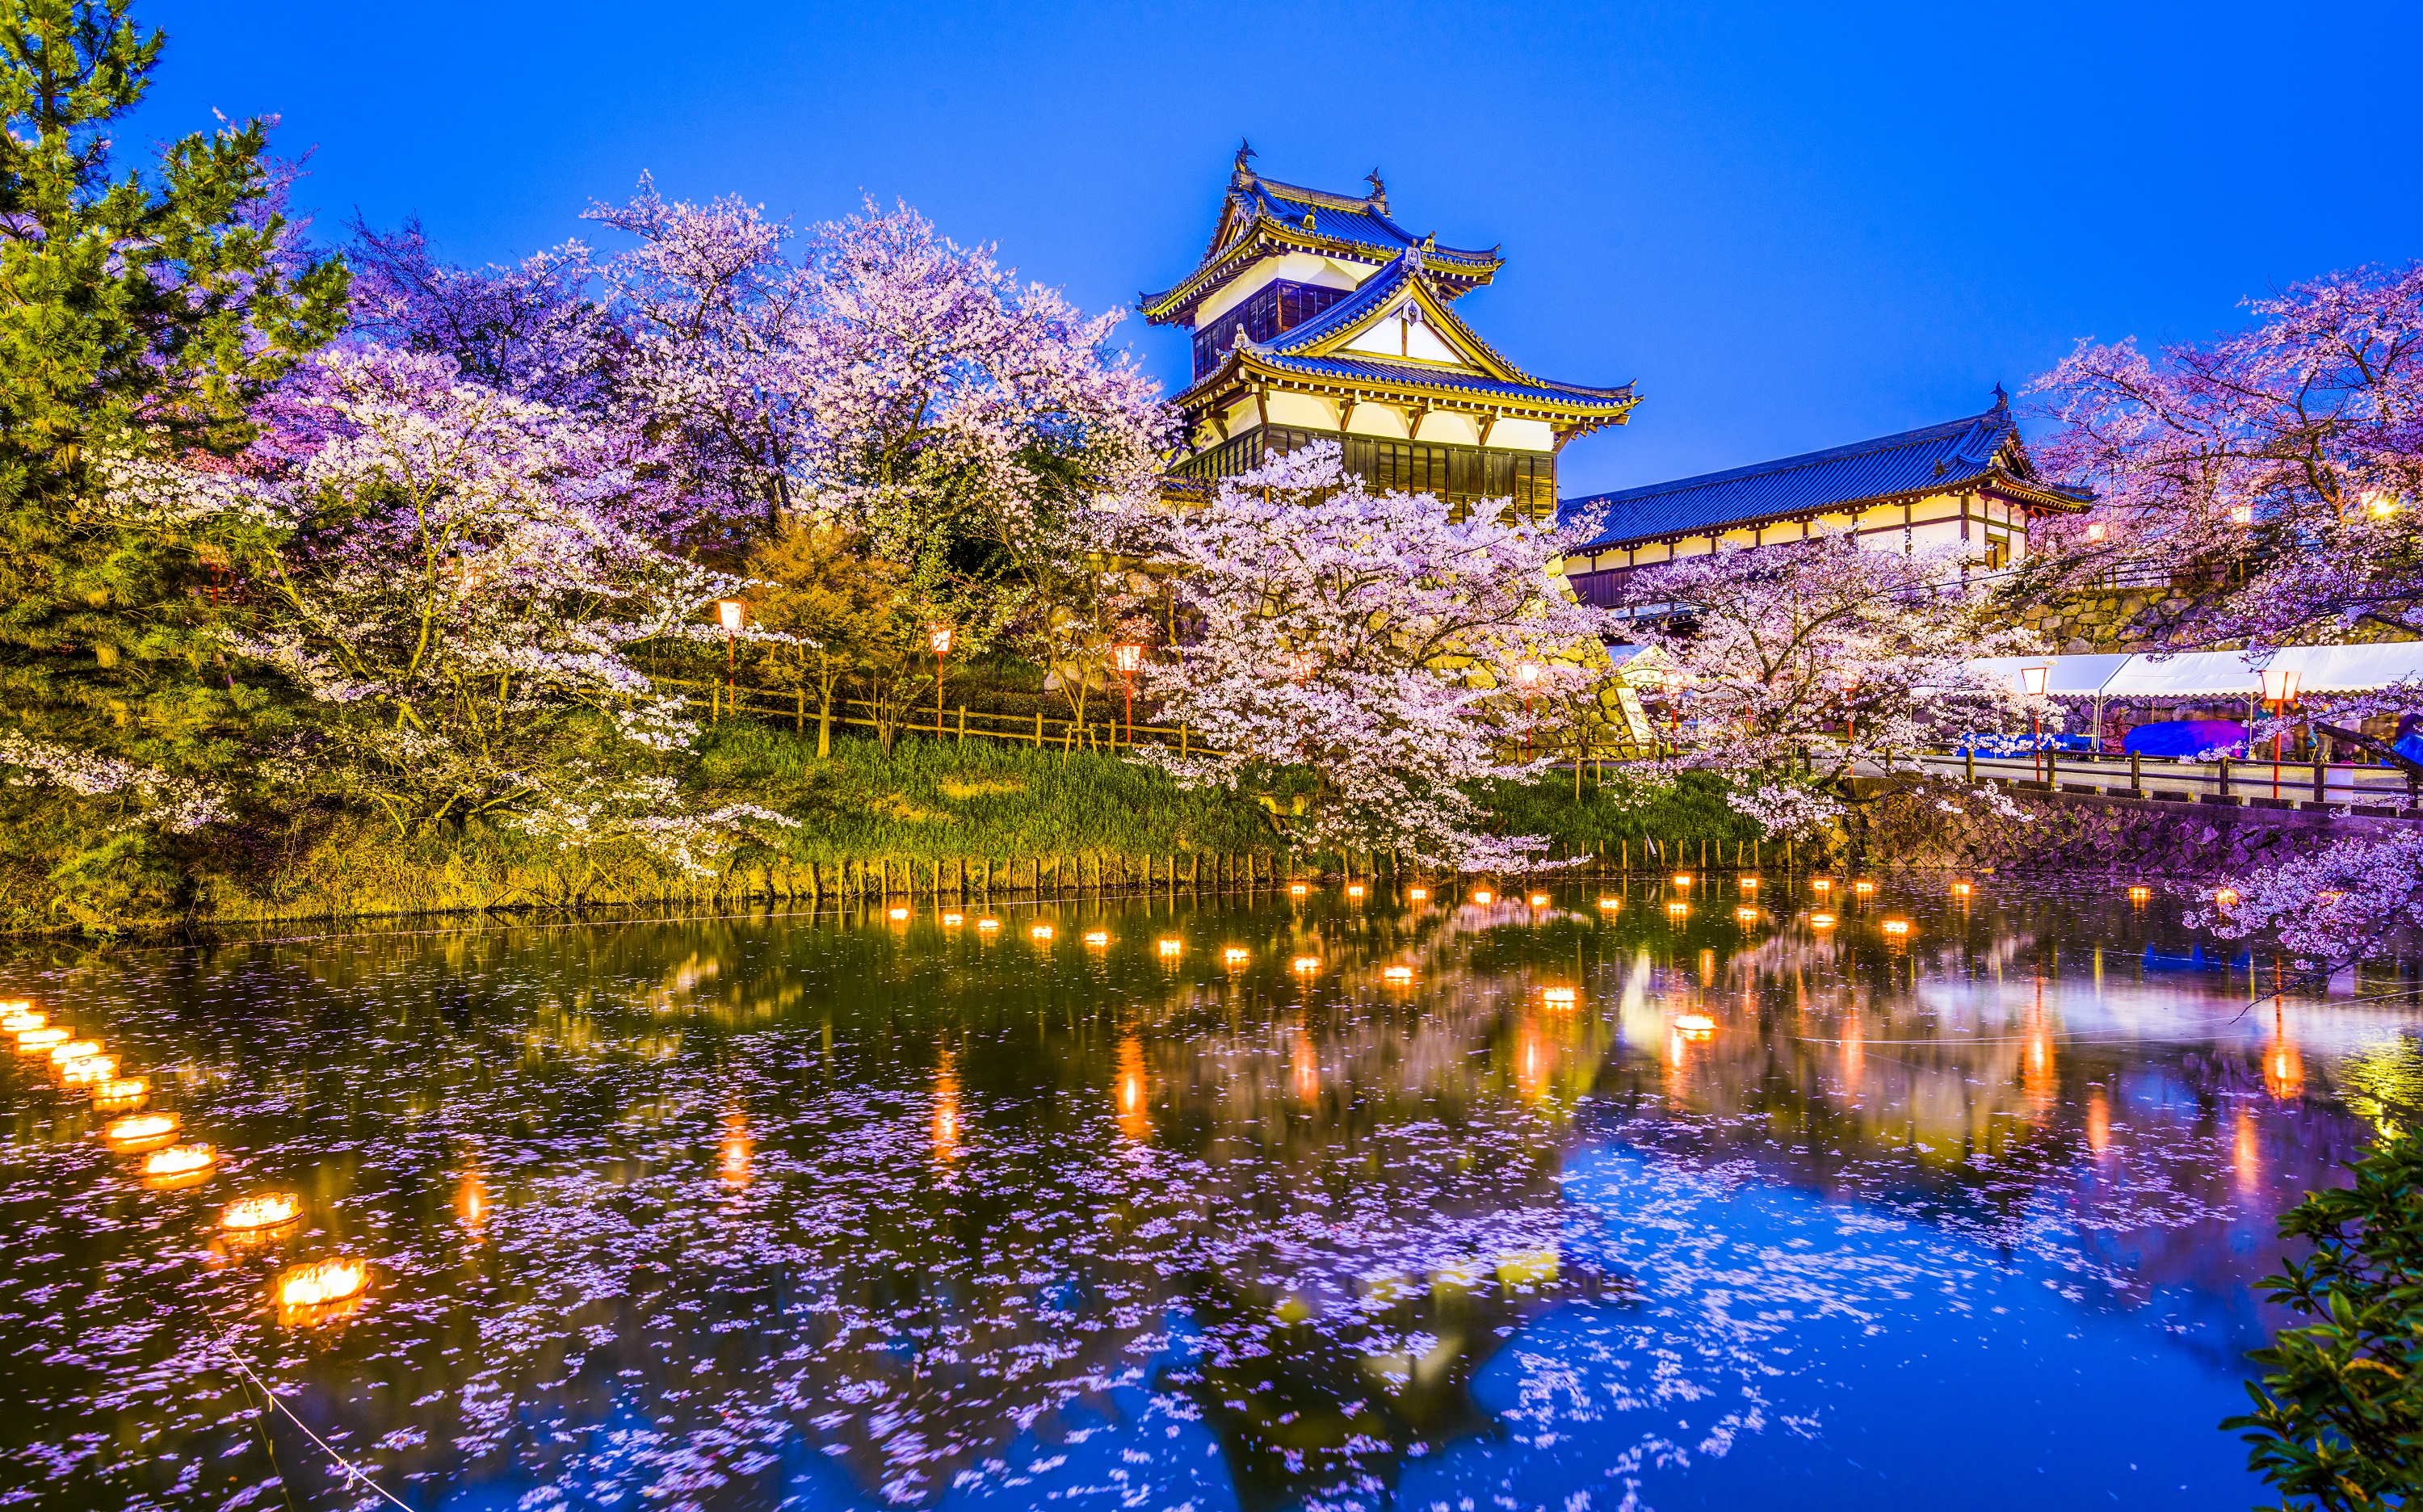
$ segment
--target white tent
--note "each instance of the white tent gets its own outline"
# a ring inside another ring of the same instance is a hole
[[[2250,659],[2244,651],[2223,651],[1980,658],[1969,663],[1975,671],[2019,685],[2022,668],[2047,667],[2046,693],[2056,697],[2092,700],[2095,734],[2099,742],[2103,702],[2112,699],[2248,700],[2250,707],[2261,696],[2260,669],[2272,666],[2293,668],[2300,674],[2298,694],[2364,691],[2409,681],[2423,685],[2423,641],[2383,645],[2285,647]]]
[[[2101,691],[2105,682],[2132,658],[2129,653],[2037,657],[2000,657],[1972,659],[1968,665],[1973,672],[2006,682],[2015,689],[2024,690],[2019,675],[2024,668],[2041,666],[2049,668],[2046,692],[2054,696],[2092,697]]]
[[[2333,692],[2372,690],[2402,682],[2423,681],[2423,641],[2382,645],[2285,647],[2274,653],[2266,665],[2270,667],[2294,668],[2300,675],[2299,692]]]

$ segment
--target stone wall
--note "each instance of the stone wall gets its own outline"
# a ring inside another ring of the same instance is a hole
[[[2134,878],[2191,878],[2241,870],[2313,851],[2342,837],[2382,837],[2423,821],[2288,808],[2024,790],[2015,795],[2033,818],[2017,823],[1972,804],[1958,816],[1944,812],[1931,800],[1895,793],[1866,806],[1850,837],[1859,860],[1868,867],[1958,869],[1982,873],[2066,874]]]

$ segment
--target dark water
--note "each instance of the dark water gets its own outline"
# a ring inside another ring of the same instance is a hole
[[[8,1143],[0,1198],[0,1502],[63,1507],[882,1507],[1417,1508],[2246,1506],[2259,1491],[2217,1420],[2242,1407],[2241,1357],[2267,1326],[2248,1283],[2275,1265],[2274,1215],[2363,1148],[2385,1097],[2415,1098],[2416,1013],[2388,980],[2245,1009],[2269,972],[2146,958],[2188,948],[2172,905],[2003,888],[1816,899],[1770,881],[1746,921],[1737,891],[1636,887],[1617,911],[1570,887],[1548,907],[1349,898],[999,907],[997,931],[878,914],[417,932],[16,958],[0,981],[120,1056],[221,1159],[205,1185],[154,1191],[94,1137],[102,1119],[24,1058],[0,1069]],[[342,1253],[370,1261],[369,1289],[331,1316],[270,1306],[280,1266]],[[221,1203],[279,1187],[304,1199],[294,1229],[249,1245],[215,1233]]]

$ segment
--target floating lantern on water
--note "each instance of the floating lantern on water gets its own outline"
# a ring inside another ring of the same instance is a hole
[[[1249,959],[1249,950],[1240,947],[1227,947],[1222,952],[1224,963],[1231,966],[1243,964]]]
[[[287,1268],[273,1282],[273,1294],[279,1307],[281,1321],[291,1325],[311,1323],[340,1314],[364,1290],[371,1276],[366,1263],[348,1257],[338,1257]]]
[[[108,1079],[97,1084],[91,1090],[92,1103],[96,1111],[107,1112],[138,1110],[148,1099],[148,1080],[140,1077]]]
[[[964,915],[958,913],[944,913],[942,916],[942,922],[945,928],[955,928],[961,927],[964,922]]]
[[[1688,911],[1688,905],[1678,900],[1671,902],[1666,905],[1666,911],[1671,915],[1678,917],[1687,915]]]
[[[1895,936],[1906,936],[1909,931],[1911,927],[1909,921],[1897,918],[1888,918],[1882,922],[1882,929],[1885,933]]]
[[[1349,898],[1358,899],[1365,896],[1365,888],[1363,884],[1355,883],[1347,885],[1346,894]]]
[[[1570,987],[1546,987],[1543,993],[1543,1000],[1548,1007],[1562,1008],[1573,1008],[1576,1001],[1576,991]]]
[[[1472,895],[1473,901],[1480,904],[1488,904],[1494,901],[1494,895],[1489,889],[1478,889]]]
[[[1821,894],[1830,891],[1833,885],[1832,879],[1824,877],[1813,878],[1811,885],[1813,890]]]
[[[103,1055],[94,1055],[69,1060],[58,1067],[64,1084],[72,1087],[89,1087],[115,1079],[119,1064],[118,1057]]]
[[[20,1056],[45,1056],[51,1047],[68,1041],[71,1037],[71,1031],[61,1027],[45,1027],[20,1031],[17,1035],[17,1049]]]
[[[894,907],[889,910],[889,918],[895,922],[906,922],[910,916],[910,910],[905,907]]]
[[[1384,968],[1382,975],[1384,981],[1391,985],[1409,985],[1413,979],[1413,973],[1410,967],[1402,965],[1390,965]]]
[[[1530,895],[1528,900],[1529,906],[1535,909],[1544,908],[1548,906],[1551,900],[1549,895],[1543,893],[1535,893]]]
[[[1812,926],[1818,929],[1829,929],[1837,923],[1836,916],[1829,913],[1818,912],[1809,916]]]
[[[1048,941],[1053,937],[1054,930],[1051,924],[1038,923],[1031,927],[1030,935],[1035,939]]]
[[[1000,920],[992,917],[981,917],[976,922],[979,931],[987,932],[998,931],[1000,927]]]
[[[2128,887],[2126,896],[2132,903],[2143,903],[2148,901],[2152,895],[2152,890],[2149,886],[2140,884]]]
[[[1176,938],[1163,938],[1157,941],[1157,950],[1159,955],[1165,958],[1175,957],[1180,954],[1182,949],[1182,942]]]
[[[2213,901],[2216,907],[2225,911],[2236,905],[2240,899],[2240,895],[2234,887],[2223,886],[2216,889],[2213,895]]]
[[[1311,974],[1319,972],[1320,959],[1316,956],[1298,956],[1291,961],[1291,970],[1298,974]]]
[[[1086,932],[1083,938],[1083,943],[1091,947],[1105,947],[1110,942],[1110,936],[1106,931],[1096,931]]]
[[[18,1033],[44,1027],[47,1022],[46,1015],[23,1007],[0,1015],[0,1028],[11,1033]]]
[[[29,1012],[33,1011],[31,999],[0,999],[0,1017]]]
[[[1953,883],[1951,890],[1955,896],[1964,898],[1972,896],[1974,888],[1970,882],[1963,880]]]
[[[237,1233],[255,1233],[282,1227],[294,1221],[301,1213],[300,1200],[292,1193],[277,1192],[242,1198],[230,1202],[223,1208],[220,1222],[221,1229]]]
[[[1759,887],[1761,879],[1756,876],[1745,876],[1737,879],[1737,886],[1743,891],[1754,891]]]
[[[1289,890],[1291,896],[1300,897],[1307,896],[1309,890],[1307,884],[1301,883],[1291,883]]]
[[[1862,895],[1872,894],[1876,889],[1876,883],[1866,880],[1854,881],[1853,889],[1856,894]]]
[[[1611,896],[1603,896],[1597,899],[1597,907],[1604,911],[1612,911],[1620,909],[1622,899]]]
[[[1697,1014],[1679,1015],[1673,1022],[1675,1029],[1687,1038],[1706,1038],[1712,1035],[1716,1027],[1714,1021],[1707,1016]]]
[[[1429,895],[1427,888],[1417,886],[1408,889],[1407,896],[1410,900],[1417,901],[1426,900]]]
[[[188,1143],[154,1151],[144,1159],[142,1172],[147,1186],[158,1189],[170,1189],[198,1184],[208,1179],[215,1166],[217,1157],[214,1148],[207,1143]]]
[[[58,1067],[70,1061],[103,1055],[104,1049],[100,1042],[91,1040],[72,1040],[52,1045],[48,1053],[51,1063]]]
[[[1693,882],[1693,875],[1685,871],[1674,875],[1672,881],[1675,885],[1685,887],[1691,885]]]
[[[101,1132],[101,1138],[114,1150],[130,1154],[151,1150],[172,1143],[181,1126],[178,1114],[155,1111],[135,1114],[112,1120]]]
[[[1759,916],[1759,910],[1751,906],[1742,906],[1735,910],[1736,918],[1745,925],[1756,922]]]

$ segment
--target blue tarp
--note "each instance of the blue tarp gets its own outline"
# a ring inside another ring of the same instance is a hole
[[[2212,720],[2151,722],[2128,730],[2123,750],[2146,756],[2173,757],[2192,756],[2208,750],[2229,748],[2232,755],[2243,755],[2248,735],[2246,725],[2235,721]]]

